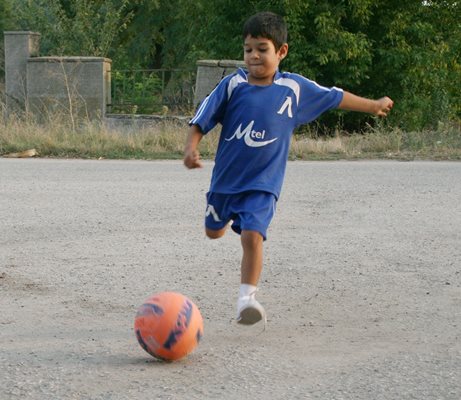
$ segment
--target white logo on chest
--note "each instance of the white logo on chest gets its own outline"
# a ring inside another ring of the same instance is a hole
[[[285,101],[282,106],[278,112],[279,115],[281,115],[286,111],[284,110],[288,110],[287,113],[289,118],[293,118],[292,109],[292,98],[289,96],[287,96]]]
[[[254,120],[249,123],[247,127],[242,131],[242,124],[239,125],[232,137],[224,139],[229,142],[235,138],[238,140],[243,137],[246,145],[250,147],[261,147],[269,144],[278,139],[276,138],[264,141],[265,133],[265,129],[261,132],[253,130]]]

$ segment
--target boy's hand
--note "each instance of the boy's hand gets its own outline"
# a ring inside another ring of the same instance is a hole
[[[200,156],[198,151],[194,150],[186,149],[184,159],[184,164],[187,168],[191,169],[198,168],[202,168],[202,164],[200,160]]]
[[[386,117],[392,108],[394,104],[394,102],[387,96],[380,99],[376,100],[377,107],[374,113],[377,116],[382,117]]]
[[[189,132],[185,148],[184,157],[184,161],[183,159],[184,164],[188,169],[201,168],[202,166],[200,159],[199,151],[197,149],[200,142],[203,136],[200,129],[197,125],[193,125],[189,127]]]

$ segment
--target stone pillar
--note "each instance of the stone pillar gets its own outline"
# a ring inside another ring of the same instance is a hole
[[[4,35],[5,61],[5,82],[6,108],[8,113],[22,111],[26,110],[27,90],[27,62],[30,57],[38,56],[40,40],[40,34],[35,32],[19,31],[6,31]]]
[[[197,63],[197,67],[196,88],[194,98],[194,106],[197,106],[215,87],[223,77],[234,72],[239,68],[245,66],[244,61],[234,60],[199,60]]]

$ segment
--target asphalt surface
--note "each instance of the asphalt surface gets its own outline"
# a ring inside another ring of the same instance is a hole
[[[212,242],[203,235],[203,214],[212,165],[209,161],[202,170],[188,171],[177,161],[134,161],[19,159],[0,159],[0,399],[13,399],[426,399],[461,399],[461,163],[372,161],[346,162],[290,162],[281,198],[265,244],[265,264],[258,297],[268,313],[268,326],[241,327],[234,322],[241,252],[238,236],[229,231],[224,238]],[[190,297],[200,309],[205,321],[203,340],[193,354],[173,364],[156,361],[139,347],[132,329],[137,307],[151,294],[166,290],[178,291]]]

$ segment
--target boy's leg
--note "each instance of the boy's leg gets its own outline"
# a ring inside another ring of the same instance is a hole
[[[241,242],[243,250],[241,269],[241,282],[238,301],[237,302],[237,321],[242,324],[250,325],[266,318],[265,310],[256,299],[255,296],[263,265],[263,242],[266,238],[266,232],[275,211],[276,199],[274,195],[266,192],[251,192],[242,197],[242,201],[239,205],[238,218],[233,220],[232,229],[241,234]]]
[[[241,235],[241,241],[243,252],[241,267],[241,283],[256,286],[258,284],[263,264],[263,237],[258,231],[242,230]]]
[[[241,270],[241,283],[239,296],[237,304],[237,320],[240,324],[251,325],[265,318],[265,310],[255,298],[257,287],[262,269],[263,261],[263,236],[258,231],[242,230],[241,235],[241,240],[243,251]]]

